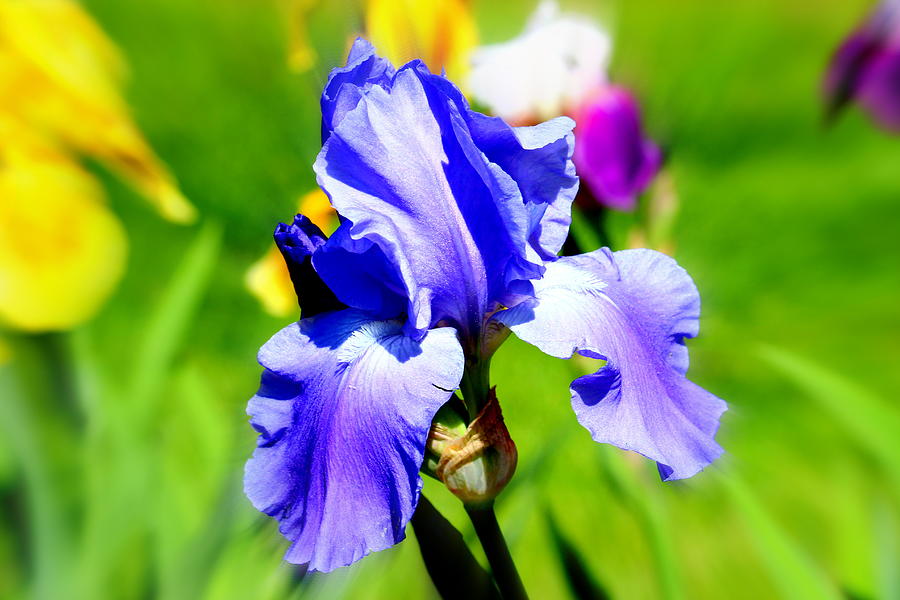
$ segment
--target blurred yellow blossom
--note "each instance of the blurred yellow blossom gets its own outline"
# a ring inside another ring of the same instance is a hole
[[[167,218],[177,222],[189,222],[195,218],[195,209],[181,194],[171,176],[156,157],[131,119],[119,92],[125,69],[117,49],[79,5],[71,0],[0,0],[0,113],[50,137],[81,153],[98,159],[125,178]]]
[[[309,13],[317,5],[317,0],[281,0],[286,7],[288,26],[288,34],[289,46],[288,63],[291,69],[299,73],[303,73],[313,67],[318,56],[309,41],[307,25]]]
[[[274,242],[265,255],[250,267],[245,278],[245,284],[250,293],[259,300],[266,312],[277,317],[289,317],[298,311],[297,299],[286,264]],[[324,192],[318,188],[301,197],[298,207],[298,212],[305,215],[325,233],[332,233],[337,226],[337,216]]]
[[[478,42],[477,29],[467,2],[463,0],[367,0],[365,34],[381,55],[385,56],[397,66],[420,57],[433,72],[440,73],[444,68],[452,81],[466,81],[470,57]]]
[[[60,150],[0,120],[0,264],[0,321],[15,328],[31,331],[67,329],[90,317],[113,290],[122,273],[126,255],[126,239],[119,221],[106,206],[101,188],[92,177]]]
[[[169,220],[189,223],[195,216],[195,209],[181,194],[132,121],[118,90],[126,68],[116,48],[78,4],[70,0],[0,0],[0,324],[28,331],[68,329],[91,317],[113,290],[124,269],[127,244],[122,225],[107,206],[100,185],[78,162],[78,155],[93,157],[123,176]]]

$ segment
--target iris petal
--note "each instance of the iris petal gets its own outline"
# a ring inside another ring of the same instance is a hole
[[[419,335],[439,321],[448,320],[467,332],[478,327],[492,302],[502,302],[511,281],[539,277],[542,272],[541,259],[528,245],[530,215],[515,181],[497,165],[488,160],[472,139],[465,119],[454,101],[426,82],[414,62],[397,73],[390,90],[374,86],[361,98],[356,108],[346,114],[329,138],[315,164],[319,182],[342,217],[349,221],[349,238],[375,243],[396,269],[406,289],[411,331]],[[335,270],[322,268],[319,273],[329,285],[342,276]]]
[[[356,310],[343,310],[300,321],[278,332],[260,351],[259,359],[265,369],[259,392],[247,406],[253,426],[260,432],[258,446],[245,469],[245,491],[257,509],[280,520],[280,531],[292,542],[285,559],[323,572],[352,563],[368,553],[386,548],[404,539],[406,525],[415,509],[422,483],[418,473],[432,417],[457,386],[463,372],[463,354],[455,333],[451,328],[432,329],[419,343],[402,335],[399,321],[372,321]]]
[[[626,250],[614,254],[604,249],[587,254],[563,258],[548,265],[544,279],[534,282],[536,300],[499,313],[497,318],[512,329],[519,337],[555,357],[569,358],[576,352],[608,361],[598,372],[576,379],[571,386],[573,407],[580,422],[590,431],[594,440],[637,452],[657,461],[664,480],[687,478],[698,472],[723,452],[713,439],[726,404],[718,398],[686,379],[687,355],[683,340],[698,333],[699,297],[691,279],[671,258],[651,250]]]

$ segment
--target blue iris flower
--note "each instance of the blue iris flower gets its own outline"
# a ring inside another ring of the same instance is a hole
[[[314,168],[342,223],[329,239],[304,216],[276,229],[276,240],[290,267],[300,298],[303,319],[279,332],[261,348],[262,383],[247,407],[260,441],[246,468],[245,490],[255,507],[280,521],[280,531],[292,542],[285,559],[325,572],[401,541],[423,486],[419,473],[432,420],[458,387],[468,366],[487,359],[508,330],[552,356],[570,359],[575,353],[607,360],[604,367],[571,383],[571,402],[579,421],[595,439],[654,459],[664,480],[692,477],[723,452],[713,439],[726,404],[685,378],[689,358],[683,341],[698,334],[699,296],[688,274],[670,258],[652,250],[598,251],[572,257],[557,257],[570,225],[570,209],[578,184],[571,158],[573,121],[564,117],[530,127],[515,127],[471,110],[461,92],[448,79],[431,73],[416,60],[396,70],[364,40],[356,40],[345,67],[332,71],[322,97],[323,145]]]

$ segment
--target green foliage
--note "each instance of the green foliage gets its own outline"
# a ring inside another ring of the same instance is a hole
[[[684,483],[662,484],[644,458],[594,444],[571,413],[567,383],[595,366],[588,361],[557,361],[512,338],[493,361],[493,381],[520,458],[518,474],[498,500],[499,519],[526,586],[534,598],[568,597],[574,566],[613,598],[894,598],[900,591],[900,452],[896,403],[900,288],[896,282],[900,146],[851,109],[830,131],[822,128],[817,85],[829,52],[867,7],[867,2],[784,0],[688,1],[631,0],[601,7],[615,25],[614,79],[633,87],[647,110],[647,128],[665,144],[681,211],[674,229],[677,257],[695,278],[704,300],[703,336],[692,342],[692,379],[731,402],[718,438],[728,453],[720,464]],[[339,58],[360,18],[352,2],[325,3],[313,12],[312,36],[322,62],[314,72],[296,76],[287,69],[284,17],[275,2],[87,0],[87,7],[123,49],[133,70],[129,96],[136,118],[208,223],[197,229],[178,229],[155,218],[124,186],[106,178],[111,198],[131,237],[132,254],[124,285],[96,320],[67,336],[7,336],[14,360],[0,370],[0,598],[233,599],[433,597],[434,593],[414,538],[331,575],[307,574],[281,561],[286,545],[271,521],[257,514],[241,494],[242,465],[255,443],[243,409],[259,378],[255,349],[286,322],[266,316],[243,288],[244,271],[269,245],[274,223],[290,218],[298,196],[315,185],[310,165],[319,147],[318,92],[325,73]],[[480,3],[475,7],[484,39],[497,42],[519,31],[534,3]],[[425,481],[425,494],[461,534],[476,560],[486,564],[460,504],[434,481]],[[631,217],[619,215],[609,221],[613,240],[624,240]]]

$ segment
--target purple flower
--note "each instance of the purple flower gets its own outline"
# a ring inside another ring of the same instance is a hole
[[[660,169],[662,158],[661,150],[644,135],[638,105],[630,93],[620,87],[608,86],[602,88],[583,103],[572,116],[578,122],[575,131],[576,141],[573,159],[579,175],[595,199],[601,204],[614,209],[625,211],[634,210],[637,198],[647,187]]]
[[[725,403],[686,380],[687,356],[684,340],[697,334],[699,299],[691,279],[672,259],[647,249],[612,253],[606,249],[575,257],[557,258],[567,232],[577,182],[572,161],[572,120],[562,117],[536,126],[512,128],[500,119],[475,113],[455,86],[416,60],[395,71],[366,41],[356,41],[346,67],[333,71],[322,98],[324,144],[314,168],[343,223],[329,239],[303,217],[275,233],[302,296],[303,319],[279,332],[261,348],[262,383],[247,409],[259,434],[258,446],[246,467],[245,490],[255,507],[280,521],[280,531],[292,542],[286,559],[324,572],[399,542],[418,501],[426,439],[437,411],[475,371],[481,373],[507,328],[552,356],[569,359],[575,352],[607,360],[605,367],[572,383],[571,396],[576,415],[596,440],[636,451],[658,462],[664,480],[693,476],[722,452],[713,439]]]
[[[829,114],[833,115],[852,100],[857,100],[879,124],[893,132],[900,132],[900,0],[884,0],[856,31],[841,45],[833,57],[826,75],[824,86]]]

